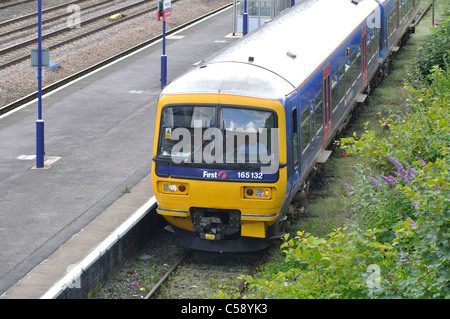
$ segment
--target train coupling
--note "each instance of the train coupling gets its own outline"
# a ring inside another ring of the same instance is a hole
[[[211,240],[216,241],[225,239],[225,236],[235,235],[240,233],[240,211],[234,211],[215,209],[210,209],[198,208],[196,209],[191,209],[191,216],[194,228],[199,235],[200,239]]]

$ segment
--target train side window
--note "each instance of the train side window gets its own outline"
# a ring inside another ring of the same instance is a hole
[[[315,130],[317,135],[323,124],[323,117],[322,90],[320,90],[316,96],[314,106],[315,104]]]
[[[345,76],[344,65],[342,65],[339,70],[339,84],[338,82],[339,89],[338,87],[339,93],[339,100],[340,102],[343,98],[345,94]]]
[[[336,109],[339,103],[339,99],[338,84],[338,75],[336,72],[332,77],[332,101],[333,109]]]
[[[370,35],[370,41],[369,54],[369,61],[376,57],[375,56],[377,49],[377,34],[375,29]]]
[[[359,47],[357,52],[356,61],[356,77],[359,77],[361,73],[362,58],[361,53],[361,48]]]
[[[352,54],[351,59],[351,70],[352,82],[355,82],[357,77],[357,66],[356,68],[357,62],[356,56],[357,52],[355,50]]]
[[[374,30],[373,39],[373,50],[372,54],[373,58],[377,59],[376,58],[376,54],[378,49],[378,30],[376,29]]]
[[[393,9],[388,15],[388,37],[391,37],[395,30],[396,29],[395,24],[395,9]]]
[[[297,112],[297,108],[295,108],[292,113],[292,132],[293,132],[292,136],[293,154],[293,158],[294,168],[298,166],[299,157],[298,154],[298,129]]]
[[[311,142],[314,138],[314,134],[315,120],[315,112],[314,103],[312,100],[309,105],[310,121],[310,140]]]
[[[301,149],[302,153],[305,150],[309,143],[310,139],[310,117],[309,106],[305,108],[301,114],[301,128],[300,126],[301,134]]]
[[[351,73],[350,64],[350,60],[349,58],[345,64],[345,88],[347,92],[350,89],[351,85]]]

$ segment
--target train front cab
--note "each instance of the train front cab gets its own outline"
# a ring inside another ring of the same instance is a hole
[[[287,180],[286,153],[286,136],[282,132],[286,131],[284,107],[280,101],[229,95],[201,94],[185,94],[181,95],[162,95],[159,100],[155,137],[159,136],[155,142],[152,170],[152,184],[158,205],[157,212],[165,218],[177,234],[182,245],[192,248],[210,251],[250,251],[262,249],[271,243],[271,239],[281,235],[279,215],[285,197]],[[246,145],[252,143],[251,139],[257,135],[258,142],[267,143],[267,156],[276,161],[276,165],[265,158],[265,166],[250,160],[251,146],[247,145],[243,152],[238,148],[243,136]],[[262,134],[251,135],[255,130],[261,133],[265,128],[267,134],[265,142],[261,140]],[[180,131],[187,136],[191,134],[189,141],[178,135]],[[224,142],[217,143],[222,137]]]

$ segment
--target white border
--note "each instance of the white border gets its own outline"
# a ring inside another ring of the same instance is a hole
[[[48,290],[45,294],[40,297],[40,299],[55,299],[66,289],[70,286],[72,286],[78,281],[84,270],[89,268],[93,264],[113,246],[121,238],[145,216],[152,208],[156,206],[156,199],[154,195],[149,201],[142,206],[113,232],[102,242],[88,255],[82,260],[69,272]]]

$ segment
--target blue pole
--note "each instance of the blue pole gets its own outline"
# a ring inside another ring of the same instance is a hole
[[[166,84],[167,80],[167,58],[165,50],[166,40],[165,42],[166,24],[165,18],[163,15],[163,38],[161,62],[161,89],[163,89]]]
[[[37,76],[38,80],[38,119],[36,122],[36,168],[43,168],[44,158],[45,153],[44,148],[44,121],[42,117],[42,0],[38,0],[38,72]]]
[[[291,0],[291,6],[292,8],[295,4],[295,0]]]
[[[248,22],[247,5],[247,0],[244,1],[244,5],[243,22],[243,36],[245,36],[248,32]]]

